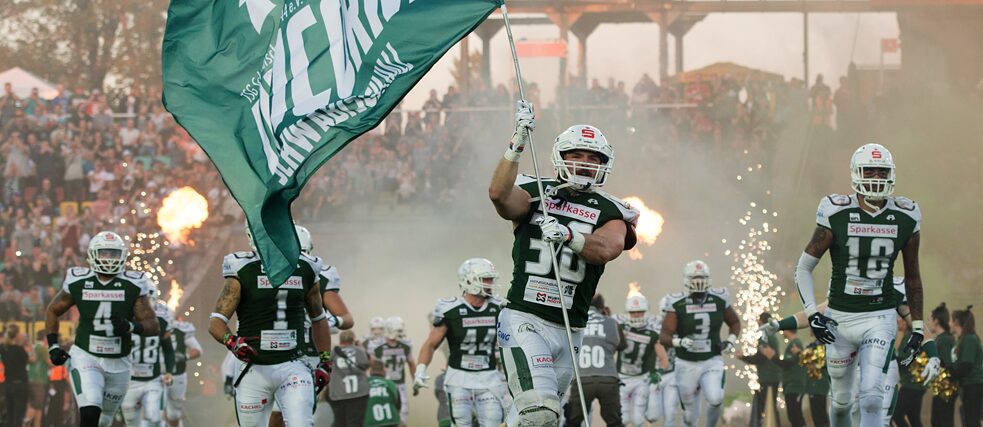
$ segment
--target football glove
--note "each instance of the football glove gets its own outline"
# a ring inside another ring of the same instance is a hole
[[[426,371],[427,366],[424,364],[418,364],[416,370],[413,387],[413,395],[415,396],[419,393],[419,389],[429,387],[428,383],[430,378]]]
[[[910,337],[904,348],[901,351],[899,360],[900,366],[907,368],[913,362],[915,358],[921,351],[922,343],[924,339],[924,333],[923,331],[924,325],[923,321],[912,321],[912,332]]]
[[[320,392],[329,383],[332,369],[332,363],[330,359],[330,355],[326,352],[323,352],[319,363],[313,373],[317,392]]]
[[[730,352],[734,351],[736,348],[737,337],[733,334],[730,334],[727,339],[721,345],[721,353]]]
[[[66,351],[59,346],[58,341],[58,333],[47,334],[47,341],[49,345],[48,349],[49,353],[49,357],[52,363],[57,366],[65,364],[70,357]]]
[[[922,385],[927,386],[939,375],[940,371],[941,362],[938,357],[930,357],[923,370],[922,373],[923,380]]]
[[[688,351],[692,350],[694,343],[694,339],[687,337],[680,338],[675,336],[672,340],[673,347],[682,348]]]
[[[779,331],[779,323],[776,319],[771,319],[766,323],[759,327],[758,331],[764,336],[771,336]]]
[[[245,337],[241,337],[227,333],[225,337],[224,344],[233,354],[238,359],[244,362],[251,362],[254,357],[258,355],[257,351],[247,343],[248,339]]]
[[[814,335],[818,341],[824,344],[832,344],[835,340],[835,328],[838,324],[836,321],[820,313],[816,312],[808,317],[810,327]]]
[[[661,382],[662,376],[664,373],[660,367],[649,372],[649,379],[651,385],[657,385]]]
[[[109,318],[113,328],[113,334],[116,336],[123,336],[132,332],[133,334],[142,335],[144,329],[142,323],[138,322],[135,322],[116,316]]]
[[[508,161],[517,162],[530,138],[531,133],[535,128],[535,122],[534,109],[531,102],[524,100],[518,100],[515,116],[516,120],[514,133],[510,141],[509,147],[504,156]]]

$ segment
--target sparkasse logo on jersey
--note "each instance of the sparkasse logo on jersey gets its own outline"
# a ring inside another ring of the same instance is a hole
[[[707,303],[702,305],[698,304],[686,304],[686,313],[700,313],[713,312],[717,311],[717,304]]]
[[[562,215],[592,224],[597,224],[599,218],[600,210],[583,205],[569,202],[558,204],[551,200],[547,200],[546,203],[549,213],[552,214]]]
[[[480,327],[494,327],[496,324],[496,318],[492,316],[485,316],[481,317],[463,318],[462,323],[463,327],[467,328]]]
[[[125,291],[121,290],[105,290],[83,289],[82,294],[82,299],[85,301],[125,301]]]
[[[862,224],[848,224],[848,236],[867,237],[889,237],[894,238],[898,237],[898,225]]]
[[[292,276],[277,289],[294,289],[303,290],[303,279],[299,276]],[[257,285],[259,289],[272,289],[274,288],[272,284],[269,280],[267,276],[263,275],[257,277]]]
[[[646,344],[650,343],[652,338],[649,336],[632,332],[624,331],[624,338],[627,340],[636,342]]]

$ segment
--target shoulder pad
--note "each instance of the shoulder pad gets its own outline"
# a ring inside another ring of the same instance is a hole
[[[613,319],[618,323],[623,325],[627,323],[627,317],[625,314],[621,313],[617,313],[612,316]]]
[[[725,301],[725,307],[731,305],[730,297],[729,293],[727,289],[723,287],[717,288],[712,288],[707,292],[718,297]]]
[[[184,321],[175,321],[174,324],[175,329],[178,329],[185,333],[190,335],[195,333],[196,330],[194,325],[190,322]]]
[[[816,214],[816,223],[821,226],[828,228],[830,228],[830,217],[837,213],[854,205],[854,201],[852,197],[846,195],[832,194],[821,199],[818,206]]]
[[[661,308],[663,312],[675,312],[673,305],[680,300],[685,298],[688,295],[684,292],[676,292],[668,295],[664,298],[664,304]]]
[[[489,304],[495,305],[499,308],[500,308],[504,307],[505,303],[504,301],[496,297],[492,297],[488,299]]]
[[[143,272],[128,270],[124,270],[122,276],[127,279],[140,288],[140,296],[145,296],[149,295],[154,286],[151,282],[150,276]]]
[[[899,196],[894,198],[894,204],[900,209],[910,211],[917,209],[917,204],[912,200],[908,198]]]
[[[327,265],[323,265],[320,274],[320,278],[327,281],[327,285],[324,287],[323,291],[332,290],[340,290],[341,279],[337,269],[335,266]]]
[[[634,226],[637,226],[637,222],[640,215],[640,211],[621,199],[606,192],[600,190],[596,190],[595,193],[600,195],[606,198],[614,204],[620,211],[623,220]]]
[[[318,257],[314,257],[301,253],[299,257],[299,261],[305,262],[309,265],[316,276],[322,271],[322,260]]]
[[[649,321],[647,325],[647,328],[655,332],[660,332],[663,321],[663,315],[658,315],[656,316],[650,316]]]
[[[259,260],[255,253],[250,251],[242,251],[238,252],[234,252],[226,255],[223,260],[223,277],[233,277],[238,278],[238,271],[244,266],[248,264]]]
[[[434,314],[435,318],[439,318],[444,317],[444,314],[451,310],[460,305],[462,301],[459,297],[451,297],[449,298],[442,298],[438,299],[434,310]]]
[[[70,292],[69,285],[73,283],[88,277],[92,277],[95,275],[93,271],[88,268],[82,267],[73,267],[68,269],[64,280],[62,289],[66,292]]]

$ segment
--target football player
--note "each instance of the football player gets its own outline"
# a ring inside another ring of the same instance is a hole
[[[165,412],[165,418],[170,427],[179,427],[183,412],[184,403],[186,399],[188,379],[187,372],[187,365],[189,361],[194,360],[202,356],[203,348],[195,336],[195,328],[193,324],[180,318],[174,320],[171,336],[175,352],[175,365],[172,383],[166,389]]]
[[[678,411],[681,407],[675,380],[675,351],[671,346],[667,350],[660,342],[656,346],[656,352],[658,356],[658,367],[650,374],[649,399],[646,409],[646,420],[650,423],[654,423],[664,417],[664,427],[675,427]],[[658,313],[652,319],[651,330],[661,331],[667,305],[670,297],[665,296],[659,300]],[[700,413],[701,399],[695,399],[695,413]]]
[[[899,303],[892,287],[894,264],[898,255],[903,253],[905,285],[912,322],[912,335],[902,352],[912,357],[920,351],[924,336],[922,284],[918,259],[921,213],[917,204],[904,197],[891,197],[895,187],[895,167],[891,153],[880,144],[866,144],[855,151],[851,159],[851,178],[854,195],[829,195],[820,201],[816,216],[817,226],[798,263],[795,273],[797,289],[814,335],[826,345],[826,357],[831,383],[831,427],[847,427],[850,423],[850,409],[854,401],[855,371],[859,369],[859,406],[861,427],[875,427],[882,424],[881,411],[884,398],[883,386],[897,329],[895,310]],[[829,250],[832,262],[832,273],[827,292],[829,305],[822,313],[818,311],[812,274],[820,259]]]
[[[369,323],[370,329],[370,335],[367,336],[361,341],[366,350],[371,355],[373,355],[375,348],[385,342],[385,328],[386,322],[384,318],[379,316],[376,316],[371,319]]]
[[[619,352],[617,358],[617,365],[619,377],[623,385],[620,389],[622,417],[623,422],[637,427],[645,425],[645,411],[648,404],[649,396],[650,374],[655,370],[657,358],[656,347],[659,340],[659,332],[651,328],[651,321],[648,315],[649,307],[648,300],[640,293],[627,298],[625,305],[626,314],[622,328],[626,344],[626,348]]]
[[[127,243],[116,233],[104,231],[95,235],[89,242],[87,253],[89,268],[77,267],[68,269],[63,286],[47,308],[45,321],[51,362],[55,365],[63,365],[71,358],[70,377],[80,416],[79,422],[81,427],[110,426],[129,384],[131,364],[129,357],[132,346],[132,334],[147,337],[158,336],[160,329],[150,297],[152,283],[146,274],[124,269],[129,252]],[[72,307],[77,305],[79,316],[74,344],[68,353],[59,347],[59,317]]]
[[[172,384],[175,361],[175,353],[171,337],[173,315],[163,301],[155,300],[155,310],[160,331],[157,336],[142,337],[133,333],[132,340],[134,344],[130,355],[131,363],[131,380],[124,396],[121,408],[124,420],[127,426],[140,426],[144,420],[149,427],[160,427],[162,422],[161,403],[165,387]],[[163,356],[165,371],[161,371],[161,356]],[[151,296],[157,291],[152,289]]]
[[[397,316],[386,319],[385,334],[385,341],[374,350],[374,357],[383,363],[385,370],[386,378],[396,383],[400,396],[400,415],[401,425],[405,425],[408,418],[408,397],[406,391],[406,371],[404,367],[408,365],[410,375],[415,377],[416,364],[412,354],[412,348],[405,336],[403,319]]]
[[[672,346],[675,351],[675,383],[684,409],[683,420],[688,427],[694,426],[699,416],[696,409],[697,392],[701,389],[707,404],[707,427],[715,427],[722,414],[724,367],[721,353],[734,350],[740,330],[740,320],[730,301],[726,288],[712,288],[709,268],[705,262],[696,259],[684,267],[684,284],[686,291],[670,294],[665,307],[665,315],[660,336],[661,343],[665,346]],[[730,332],[726,341],[720,341],[720,329],[725,322]]]
[[[421,347],[415,374],[414,395],[423,387],[429,387],[429,377],[426,372],[435,351],[446,338],[449,346],[448,366],[443,384],[449,403],[454,426],[471,426],[473,417],[479,426],[500,426],[504,416],[502,405],[497,394],[504,391],[502,382],[498,372],[495,354],[495,328],[502,303],[494,297],[494,289],[499,275],[491,262],[483,258],[472,258],[465,261],[458,269],[458,284],[463,296],[438,300],[433,315],[433,326],[430,335]]]
[[[209,331],[213,338],[227,347],[244,364],[234,381],[237,418],[240,426],[266,426],[270,418],[274,399],[280,403],[285,424],[307,426],[313,423],[314,394],[315,386],[322,387],[330,379],[330,333],[318,286],[318,274],[321,270],[321,262],[301,253],[297,268],[291,277],[278,287],[274,287],[265,273],[259,257],[254,250],[226,255],[223,264],[224,286],[210,319]],[[302,350],[305,344],[304,326],[305,314],[312,320],[312,333],[320,361],[312,376],[311,368],[302,359]],[[238,330],[234,335],[227,323],[234,313],[238,318]],[[252,245],[252,236],[247,227],[247,235]]]
[[[540,194],[536,177],[518,175],[518,162],[534,127],[533,105],[521,99],[518,103],[515,130],[509,147],[495,169],[489,187],[489,196],[501,218],[512,222],[514,238],[512,283],[507,297],[508,305],[500,315],[498,330],[500,350],[513,403],[507,417],[508,425],[550,425],[558,422],[563,395],[574,374],[574,355],[570,354],[569,345],[579,347],[588,316],[588,308],[606,264],[637,243],[634,229],[639,212],[620,200],[600,190],[609,178],[614,162],[614,152],[601,131],[590,125],[573,125],[558,135],[552,148],[552,161],[556,177],[541,180],[546,194]],[[573,343],[569,343],[562,309],[568,313]],[[550,245],[556,245],[557,255],[549,253]],[[555,278],[558,273],[563,283],[561,289]],[[561,291],[567,306],[560,307]],[[541,212],[541,198],[548,212]],[[553,262],[558,264],[559,272],[554,272]]]

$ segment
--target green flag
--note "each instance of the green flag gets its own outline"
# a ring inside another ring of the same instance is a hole
[[[281,284],[292,274],[300,254],[289,206],[317,169],[352,140],[378,125],[446,51],[480,24],[501,2],[493,0],[171,0],[163,42],[163,104],[206,152],[246,215],[252,235],[271,282]]]

